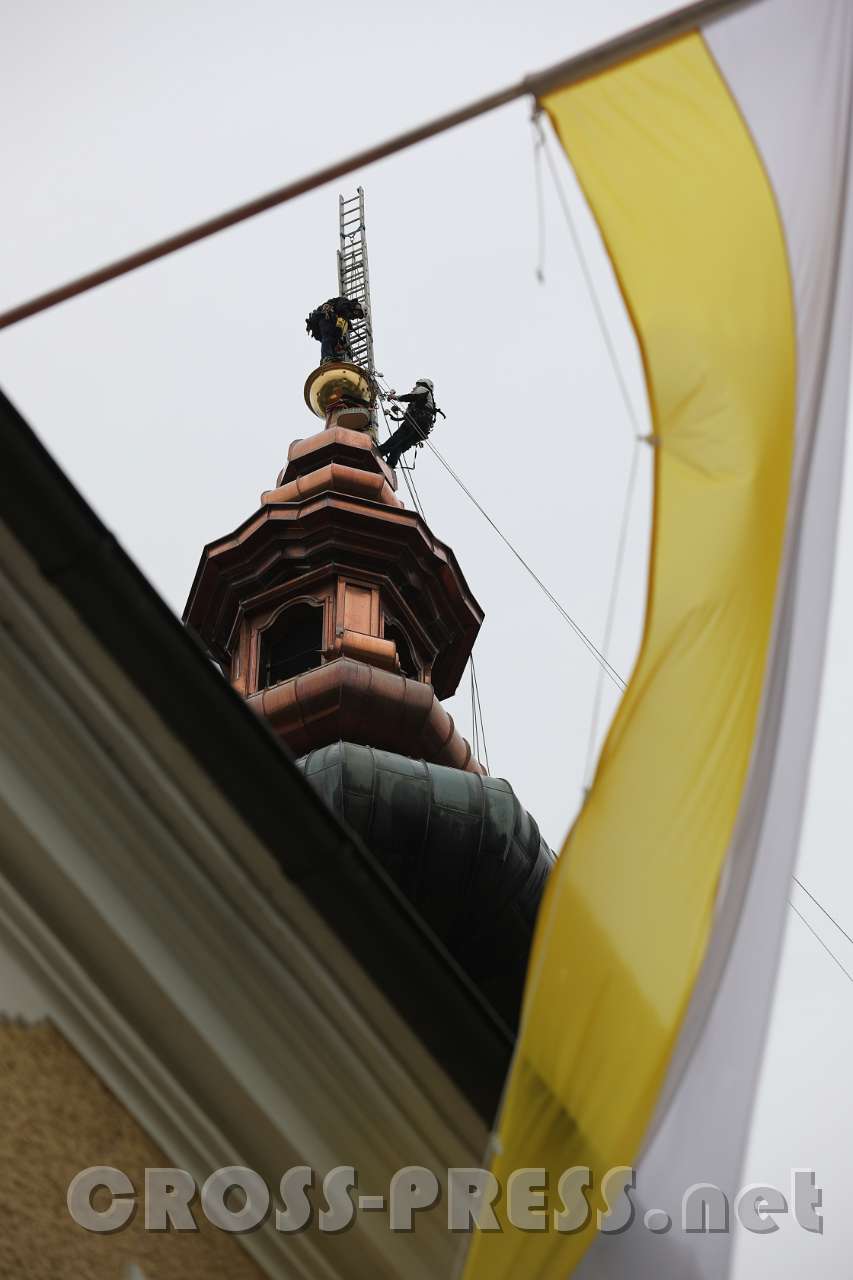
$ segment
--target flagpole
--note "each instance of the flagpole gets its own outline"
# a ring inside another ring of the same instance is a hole
[[[0,313],[0,330],[139,268],[357,170],[528,95],[537,98],[588,77],[755,0],[696,0],[689,4],[543,70],[528,75],[515,84],[477,100],[237,206]]]

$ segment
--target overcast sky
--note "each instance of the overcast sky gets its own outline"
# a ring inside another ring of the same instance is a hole
[[[648,430],[645,396],[635,343],[598,238],[565,164],[554,148],[629,393],[632,413],[623,401],[550,178],[545,180],[545,283],[537,282],[537,218],[529,105],[522,101],[0,334],[0,383],[166,600],[180,614],[203,544],[230,531],[256,508],[260,491],[272,486],[290,441],[317,428],[301,398],[318,347],[303,332],[306,312],[336,289],[337,196],[366,187],[377,365],[399,391],[429,375],[447,417],[433,438],[481,502],[583,628],[601,643],[636,428]],[[35,0],[4,6],[0,20],[0,161],[3,173],[0,306],[5,306],[549,63],[665,9],[651,0],[432,3],[414,8],[385,0],[300,6],[280,2]],[[432,530],[452,546],[487,617],[475,650],[492,771],[508,778],[556,849],[581,801],[597,664],[436,461],[423,450],[414,475]],[[853,1113],[848,1082],[853,1051],[853,985],[792,913],[746,1178],[786,1186],[791,1167],[813,1167],[825,1189],[826,1231],[822,1240],[787,1226],[774,1237],[749,1237],[738,1255],[737,1279],[798,1276],[807,1265],[830,1277],[849,1274],[853,1219],[847,1210]],[[853,520],[844,529],[829,674],[800,871],[802,879],[853,935],[851,712],[853,705]],[[628,676],[642,623],[650,498],[649,449],[642,445],[611,662]],[[853,949],[798,889],[794,901],[852,973]],[[469,690],[465,683],[449,708],[470,737]],[[616,693],[608,686],[603,729]]]

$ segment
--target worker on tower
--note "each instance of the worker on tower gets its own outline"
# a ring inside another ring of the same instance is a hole
[[[433,382],[426,377],[418,380],[408,394],[399,396],[390,391],[387,398],[399,403],[406,403],[408,408],[402,418],[401,424],[390,437],[377,451],[392,468],[396,467],[402,454],[414,447],[422,445],[432,431],[437,414],[445,415],[436,405],[433,393]]]
[[[351,357],[348,341],[349,324],[353,319],[364,319],[364,310],[359,302],[340,296],[329,299],[310,313],[306,320],[306,329],[309,334],[321,343],[321,363],[328,361],[348,361]]]

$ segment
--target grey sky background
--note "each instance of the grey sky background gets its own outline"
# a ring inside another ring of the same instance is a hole
[[[272,486],[290,441],[316,429],[301,392],[319,349],[304,333],[304,315],[336,289],[337,195],[365,186],[378,367],[399,391],[430,375],[447,418],[433,439],[503,530],[584,628],[600,644],[636,428],[619,389],[547,171],[545,284],[536,282],[537,224],[529,103],[517,103],[0,334],[0,383],[174,610],[180,614],[203,544],[231,530],[256,508],[261,490]],[[311,6],[267,0],[105,3],[7,2],[0,10],[0,158],[3,174],[0,305],[7,305],[556,60],[667,8],[650,0],[567,3],[391,5],[390,0]],[[426,449],[414,476],[433,531],[452,546],[487,617],[475,650],[492,771],[508,778],[557,849],[580,802],[597,668],[595,662]],[[813,1167],[825,1189],[826,1235],[814,1238],[787,1223],[774,1237],[748,1237],[739,1248],[736,1277],[797,1277],[809,1264],[830,1278],[849,1274],[853,1225],[848,1209],[853,1118],[848,1081],[853,1047],[853,985],[792,913],[746,1178],[787,1187],[790,1167]],[[851,755],[853,523],[843,529],[829,675],[799,875],[853,934]],[[628,676],[642,625],[651,487],[648,449],[642,446],[611,662]],[[554,147],[641,431],[649,429],[636,345],[600,242],[566,165]],[[853,949],[798,889],[793,900],[853,974]],[[468,682],[449,708],[470,737]],[[603,729],[616,702],[608,684]]]

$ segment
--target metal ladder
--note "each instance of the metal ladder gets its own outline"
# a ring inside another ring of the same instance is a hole
[[[364,192],[360,186],[355,196],[349,198],[339,197],[340,234],[340,247],[338,251],[338,279],[340,296],[360,302],[364,313],[364,319],[350,321],[348,338],[352,361],[368,374],[371,386],[375,385],[375,371],[365,216]]]

